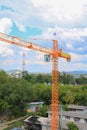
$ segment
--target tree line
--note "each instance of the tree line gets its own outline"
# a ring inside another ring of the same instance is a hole
[[[27,104],[27,103],[35,101],[44,101],[46,105],[50,105],[51,103],[51,90],[52,86],[51,77],[52,79],[51,74],[31,74],[25,73],[22,78],[9,77],[4,71],[0,71],[0,114],[6,111],[11,115],[17,116],[21,116],[26,114]],[[76,86],[72,84],[74,83],[70,84],[72,83],[68,81],[68,83],[67,84],[65,78],[63,83],[62,81],[59,84],[58,88],[59,92],[59,103],[64,105],[65,106],[68,104],[73,104],[86,105],[87,107],[87,85],[78,85]],[[67,80],[69,80],[71,81],[71,79],[69,79],[69,74]],[[59,78],[62,80],[63,80],[61,76]],[[72,77],[71,74],[70,77]],[[63,75],[65,76],[65,74]],[[66,78],[67,76],[65,77]]]
[[[70,85],[68,84],[78,85],[82,85],[87,84],[87,77],[83,76],[85,75],[80,75],[80,76],[76,78],[72,75],[70,74],[65,73],[67,72],[62,72],[61,74],[59,71],[59,79],[58,77],[59,82],[60,82],[65,85],[66,84]],[[30,74],[26,71],[22,73],[23,77],[23,78],[29,82],[34,83],[38,83],[36,82],[40,83],[44,83],[51,84],[52,82],[52,74]]]

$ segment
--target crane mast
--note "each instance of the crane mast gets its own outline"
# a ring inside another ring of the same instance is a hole
[[[59,105],[58,100],[58,56],[54,56],[53,54],[52,59],[52,97],[51,108],[52,112],[51,125],[51,129],[54,130],[58,130],[58,122],[59,124],[58,117],[58,103]],[[58,42],[59,41],[55,40],[53,42],[53,51],[56,52],[58,51]]]
[[[26,48],[38,51],[45,53],[46,53],[52,56],[52,97],[51,108],[52,112],[51,123],[51,130],[58,130],[59,128],[59,116],[58,118],[59,112],[58,114],[59,110],[58,111],[59,107],[58,109],[59,103],[59,101],[58,96],[59,98],[58,91],[58,58],[61,57],[67,59],[67,61],[70,61],[71,57],[70,55],[63,52],[62,53],[62,49],[59,50],[58,47],[58,41],[56,40],[52,40],[53,44],[53,48],[51,49],[40,46],[28,41],[26,41],[20,38],[11,36],[0,32],[0,40],[4,42],[8,42],[8,43],[12,44]]]

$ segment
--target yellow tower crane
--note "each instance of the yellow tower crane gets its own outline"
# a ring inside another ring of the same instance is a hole
[[[59,104],[58,100],[59,102],[58,96],[59,98],[58,91],[58,58],[61,57],[67,59],[67,61],[70,61],[71,57],[70,55],[62,52],[62,49],[59,50],[58,47],[58,41],[56,40],[52,40],[53,44],[53,48],[51,49],[43,47],[28,41],[26,41],[20,38],[12,36],[2,33],[0,33],[0,40],[4,42],[13,44],[19,46],[26,48],[27,48],[41,52],[45,53],[52,56],[52,100],[51,107],[52,111],[51,124],[51,130],[59,130],[59,116],[58,118],[59,113],[57,112],[59,112],[58,108]]]

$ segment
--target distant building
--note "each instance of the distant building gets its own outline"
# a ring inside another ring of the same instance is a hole
[[[87,78],[87,74],[72,74],[74,78],[79,78],[81,76],[85,77],[86,78]]]
[[[45,103],[43,102],[31,102],[30,105],[30,109],[32,112],[36,112],[39,107],[40,107]]]
[[[18,70],[13,70],[15,71],[10,71],[6,73],[11,77],[19,78],[22,77],[22,72]]]

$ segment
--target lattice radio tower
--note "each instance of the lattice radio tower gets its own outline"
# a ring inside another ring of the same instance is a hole
[[[24,73],[25,69],[25,51],[23,51],[23,61],[22,66],[23,66],[22,70]]]

